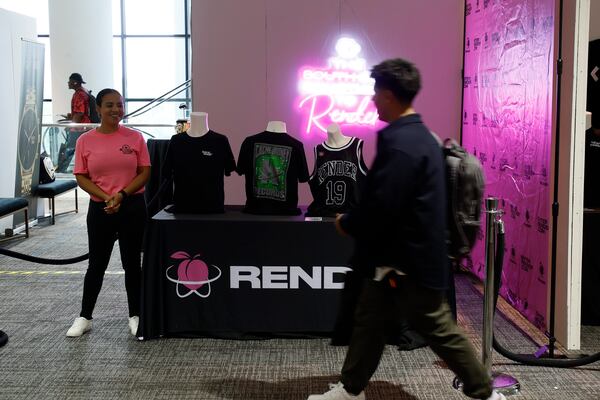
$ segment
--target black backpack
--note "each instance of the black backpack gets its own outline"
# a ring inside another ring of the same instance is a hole
[[[477,158],[468,152],[453,139],[445,139],[443,147],[443,152],[446,164],[446,177],[448,202],[447,206],[448,218],[448,236],[449,243],[448,250],[449,256],[459,260],[469,254],[476,240],[478,232],[481,226],[481,210],[485,184],[482,166]]]
[[[97,112],[96,105],[96,98],[93,96],[91,91],[89,91],[88,94],[88,103],[90,122],[93,123],[100,123],[100,118]]]

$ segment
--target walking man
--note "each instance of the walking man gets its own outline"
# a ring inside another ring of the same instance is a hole
[[[409,323],[427,342],[432,349],[462,381],[465,395],[477,399],[504,400],[504,396],[492,391],[491,381],[470,343],[454,321],[445,297],[449,276],[446,243],[446,193],[443,155],[439,145],[411,105],[421,86],[419,70],[411,63],[402,59],[391,59],[376,65],[370,73],[376,84],[373,100],[381,120],[389,124],[378,133],[375,160],[368,174],[359,205],[348,213],[337,216],[336,227],[340,233],[350,235],[356,240],[352,265],[363,270],[372,279],[366,279],[356,308],[353,332],[339,383],[331,386],[331,390],[321,395],[310,395],[308,400],[365,400],[364,390],[379,364],[385,344],[384,325],[389,313],[398,310]]]

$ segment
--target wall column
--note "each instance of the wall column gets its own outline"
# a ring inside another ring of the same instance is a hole
[[[52,91],[53,97],[53,120],[59,119],[58,114],[65,114],[70,112],[70,102],[73,92],[67,86],[68,76],[74,72],[79,72],[87,83],[84,86],[95,94],[101,89],[114,86],[113,75],[112,1],[91,1],[53,0],[48,2],[49,6],[49,30],[51,46]]]

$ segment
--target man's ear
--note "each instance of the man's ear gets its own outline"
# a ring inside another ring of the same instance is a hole
[[[387,102],[397,102],[397,100],[391,90],[387,89],[383,90],[381,92],[383,99]]]

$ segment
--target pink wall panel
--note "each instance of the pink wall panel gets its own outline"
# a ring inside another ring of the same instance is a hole
[[[467,0],[463,126],[463,145],[480,159],[486,174],[486,196],[495,196],[501,199],[501,208],[505,209],[506,245],[502,294],[511,304],[542,330],[546,329],[547,287],[549,268],[550,187],[549,178],[551,153],[552,121],[554,35],[554,0]],[[475,248],[470,266],[482,278],[485,273],[484,246],[482,240]]]
[[[419,1],[399,0],[306,0],[302,1],[282,0],[245,1],[233,0],[194,0],[192,4],[193,111],[208,111],[211,128],[228,136],[236,157],[244,137],[263,131],[268,120],[284,120],[289,133],[304,142],[310,171],[312,168],[312,148],[325,137],[315,132],[304,132],[306,119],[299,113],[298,77],[302,66],[323,66],[335,53],[334,45],[341,35],[352,36],[362,47],[361,55],[369,67],[387,58],[402,57],[415,62],[422,72],[424,87],[416,102],[416,108],[424,117],[427,124],[442,137],[458,137],[460,128],[461,80],[464,0],[423,0]],[[360,129],[342,125],[345,134],[364,138],[367,163],[372,160],[375,142],[374,127]],[[226,178],[226,204],[243,204],[245,200],[242,178],[236,177]],[[300,204],[310,204],[311,197],[306,183],[300,186]]]
[[[232,0],[204,0],[192,2],[192,53],[193,107],[194,111],[203,111],[209,113],[209,125],[213,130],[227,135],[236,158],[242,141],[249,133],[258,132],[266,123],[266,63],[265,22],[264,7],[251,6],[251,2]],[[243,204],[245,199],[243,178],[234,173],[225,179],[226,204]]]

